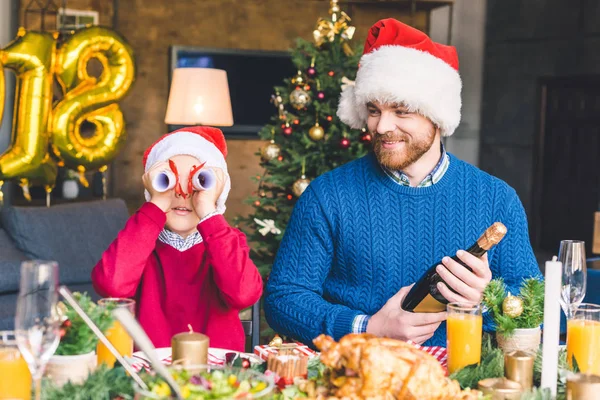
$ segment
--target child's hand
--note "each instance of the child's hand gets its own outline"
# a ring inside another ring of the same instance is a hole
[[[160,173],[164,171],[171,171],[169,164],[166,162],[159,162],[143,175],[142,179],[145,189],[150,193],[151,197],[150,202],[154,204],[166,213],[171,207],[172,201],[174,198],[174,190],[170,189],[164,192],[157,192],[152,186],[153,179]]]
[[[208,190],[198,191],[194,191],[192,199],[194,209],[198,217],[201,219],[210,213],[216,211],[216,202],[224,190],[226,179],[230,179],[221,168],[216,168],[211,168],[215,174],[216,180],[214,187]]]

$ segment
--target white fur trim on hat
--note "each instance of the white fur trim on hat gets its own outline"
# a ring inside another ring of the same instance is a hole
[[[428,118],[440,128],[442,136],[450,136],[460,123],[461,113],[461,96],[462,82],[458,71],[442,60],[424,51],[401,46],[387,45],[362,56],[354,87],[346,87],[341,94],[337,115],[346,124],[355,129],[360,129],[366,126],[368,114],[366,105],[370,101],[391,104],[389,103],[404,104],[410,110]]]
[[[213,167],[220,168],[224,171],[226,180],[224,189],[217,202],[217,212],[223,214],[226,209],[225,203],[231,187],[230,179],[227,170],[227,165],[222,152],[212,143],[196,133],[184,131],[179,131],[175,133],[168,135],[153,146],[146,161],[145,172],[157,163],[167,161],[172,157],[179,155],[189,155],[195,157],[201,163],[206,163],[205,167]],[[145,197],[148,202],[150,199],[150,194],[145,190]]]

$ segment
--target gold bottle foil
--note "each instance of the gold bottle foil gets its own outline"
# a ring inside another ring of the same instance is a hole
[[[523,389],[519,383],[503,378],[488,378],[490,379],[485,379],[478,382],[478,389],[485,395],[491,395],[491,400],[520,400],[523,392]]]
[[[595,400],[600,399],[600,376],[584,374],[579,373],[567,378],[566,391],[566,396],[567,400]]]
[[[508,353],[506,353],[504,357],[505,377],[520,384],[524,390],[528,390],[532,388],[533,384],[533,370],[535,358],[535,355],[529,352],[518,350]]]
[[[200,333],[192,332],[185,332],[174,335],[171,342],[172,352],[172,364],[191,365],[202,365],[207,364],[209,343],[209,337]]]
[[[505,225],[500,222],[496,222],[489,227],[477,241],[478,245],[483,249],[488,250],[493,246],[499,243],[507,233],[507,229]]]

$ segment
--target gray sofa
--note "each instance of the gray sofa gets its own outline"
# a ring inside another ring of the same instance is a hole
[[[91,271],[103,252],[122,228],[129,216],[125,202],[119,199],[94,201],[56,205],[49,208],[43,207],[3,207],[0,213],[0,329],[13,329],[19,283],[21,262],[28,259],[40,259],[57,261],[59,265],[60,283],[66,285],[73,291],[86,291],[95,299],[99,298],[91,286]]]

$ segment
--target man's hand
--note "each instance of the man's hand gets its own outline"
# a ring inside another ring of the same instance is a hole
[[[150,201],[161,209],[165,214],[170,208],[175,194],[173,188],[164,192],[159,192],[154,189],[152,185],[153,179],[160,173],[164,171],[171,171],[169,164],[166,162],[159,162],[143,175],[142,179],[145,189],[150,193],[151,197]]]
[[[446,320],[447,312],[431,313],[413,313],[405,311],[401,308],[402,301],[413,285],[401,288],[399,292],[389,299],[383,307],[374,315],[369,320],[367,327],[367,332],[381,337],[387,337],[407,341],[409,340],[415,343],[420,344],[431,338],[441,322]]]
[[[488,258],[486,252],[480,259],[471,254],[460,249],[457,253],[458,258],[474,271],[471,272],[463,266],[449,257],[445,257],[442,261],[443,265],[438,265],[436,270],[446,284],[439,282],[438,287],[441,294],[450,302],[462,302],[479,303],[482,298],[483,291],[492,278],[492,274],[489,265]],[[455,290],[457,294],[450,290],[448,286]]]

